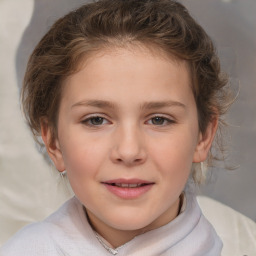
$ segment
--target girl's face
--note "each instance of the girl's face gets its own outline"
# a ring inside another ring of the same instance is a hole
[[[58,138],[55,143],[48,146],[48,151],[58,170],[62,171],[66,168],[69,181],[77,197],[86,208],[91,221],[95,229],[115,246],[127,241],[135,235],[161,226],[169,222],[177,216],[179,205],[179,197],[183,190],[191,170],[192,162],[199,162],[205,160],[217,125],[210,125],[204,137],[199,133],[197,110],[191,87],[188,68],[185,62],[165,58],[160,54],[153,54],[148,50],[135,47],[131,49],[122,49],[102,52],[90,58],[79,72],[68,78],[65,82],[60,107],[58,125]],[[50,130],[44,127],[42,136],[46,143],[49,139]],[[120,237],[125,237],[122,242]]]

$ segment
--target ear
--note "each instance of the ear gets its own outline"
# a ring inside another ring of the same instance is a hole
[[[208,153],[210,149],[215,135],[217,130],[218,124],[218,118],[216,117],[209,123],[204,134],[203,135],[200,131],[198,138],[198,141],[195,152],[194,153],[193,162],[197,162],[196,163],[205,161],[207,159]]]
[[[53,162],[56,168],[59,172],[63,172],[66,168],[63,160],[63,156],[61,151],[60,146],[58,139],[54,135],[52,127],[51,128],[48,121],[46,118],[42,118],[40,119],[41,135],[43,140],[48,154],[51,159]]]

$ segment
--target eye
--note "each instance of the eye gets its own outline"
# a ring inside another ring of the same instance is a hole
[[[175,121],[165,117],[161,116],[157,116],[153,117],[147,121],[149,124],[159,126],[163,126],[168,125],[172,123],[175,123]]]
[[[109,122],[106,118],[99,116],[94,116],[87,118],[81,122],[84,124],[90,126],[99,126],[104,125],[109,123]]]

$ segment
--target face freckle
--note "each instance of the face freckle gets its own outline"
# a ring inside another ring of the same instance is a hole
[[[64,166],[67,172],[70,183],[76,195],[86,208],[89,216],[96,230],[105,237],[107,233],[124,232],[132,236],[144,230],[149,230],[164,225],[176,217],[179,204],[179,197],[183,190],[189,175],[198,147],[199,132],[196,106],[190,84],[190,78],[186,62],[164,58],[160,55],[152,54],[148,49],[133,49],[122,49],[105,52],[90,58],[79,72],[73,75],[66,81],[61,102],[58,123],[58,135],[56,151],[52,157],[56,167]]]

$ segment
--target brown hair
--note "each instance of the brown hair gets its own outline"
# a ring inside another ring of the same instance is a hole
[[[30,57],[25,75],[22,93],[22,102],[25,115],[35,139],[40,135],[40,118],[47,117],[49,123],[53,130],[53,140],[57,135],[57,125],[58,111],[61,99],[62,81],[78,70],[80,61],[88,54],[106,47],[120,46],[124,47],[129,44],[136,43],[162,50],[168,55],[187,61],[191,70],[193,92],[197,106],[200,132],[204,133],[208,124],[213,118],[220,117],[225,113],[227,104],[227,92],[224,88],[227,83],[226,77],[221,74],[219,60],[211,39],[189,14],[186,8],[181,4],[172,0],[102,0],[84,5],[78,9],[71,12],[56,22],[38,44]]]

